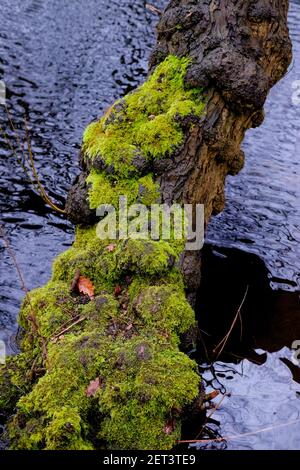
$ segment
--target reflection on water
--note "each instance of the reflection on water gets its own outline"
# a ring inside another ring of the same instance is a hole
[[[202,337],[199,347],[199,353],[203,357],[207,356],[207,364],[212,358],[217,359],[212,368],[202,364],[203,377],[211,387],[230,394],[224,401],[213,417],[221,423],[221,436],[229,436],[247,433],[274,426],[274,430],[244,437],[227,443],[227,448],[252,449],[300,449],[300,367],[293,364],[291,346],[294,341],[300,339],[300,309],[299,292],[273,291],[269,284],[268,271],[259,257],[235,249],[206,247],[203,254],[203,280],[198,297],[197,311]],[[220,356],[217,355],[216,347],[229,331],[241,304],[240,315],[236,322]],[[276,428],[286,422],[293,422],[289,426]],[[246,292],[245,303],[241,303]],[[220,401],[220,396],[214,402]]]
[[[0,61],[0,78],[6,81],[9,106],[19,129],[23,127],[24,112],[29,115],[35,161],[43,183],[52,198],[61,204],[77,172],[77,156],[83,130],[89,121],[98,116],[115,99],[137,85],[145,77],[149,52],[154,42],[154,24],[158,19],[146,10],[144,0],[72,0],[1,0]],[[252,306],[251,315],[255,312],[262,318],[268,313],[279,318],[278,328],[268,320],[266,328],[256,332],[256,344],[252,343],[239,354],[249,357],[250,350],[261,348],[271,352],[262,357],[265,363],[261,366],[246,360],[233,365],[237,372],[224,372],[229,366],[226,362],[217,365],[225,377],[219,377],[234,394],[232,398],[227,398],[215,417],[222,422],[222,435],[258,428],[267,424],[286,421],[298,415],[299,401],[295,392],[300,388],[292,379],[292,373],[297,377],[297,368],[290,371],[290,339],[295,336],[299,322],[299,306],[296,291],[299,284],[299,241],[300,189],[298,156],[300,119],[300,109],[291,105],[291,83],[300,77],[299,51],[300,45],[299,23],[300,6],[298,1],[291,1],[290,23],[294,46],[294,64],[287,76],[271,93],[266,108],[266,121],[261,128],[249,131],[244,145],[247,157],[246,167],[238,177],[229,178],[227,186],[227,207],[224,213],[213,219],[206,238],[213,245],[233,247],[258,255],[266,264],[270,272],[264,272],[260,279],[264,286],[268,277],[273,287],[286,290],[272,300],[278,307],[270,307],[271,290],[265,300],[265,308],[258,308],[259,302]],[[33,192],[22,171],[0,137],[0,157],[1,215],[10,244],[15,253],[28,288],[39,286],[49,279],[52,259],[72,243],[73,227],[48,209]],[[16,318],[23,293],[11,259],[1,244],[0,339],[8,340],[16,331]],[[299,427],[246,438],[227,445],[236,448],[299,448]],[[231,289],[240,297],[239,283],[232,282]],[[257,282],[252,296],[259,298],[262,292]],[[0,108],[0,122],[6,126],[6,116]],[[238,252],[239,263],[247,266],[247,260]],[[152,0],[160,8],[166,1]],[[265,342],[271,336],[274,349]],[[277,331],[282,331],[283,336],[275,341]],[[254,327],[248,321],[249,331]]]

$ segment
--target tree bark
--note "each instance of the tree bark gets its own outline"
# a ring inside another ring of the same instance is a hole
[[[205,223],[207,224],[211,216],[221,212],[225,204],[224,186],[227,174],[235,175],[243,168],[245,155],[240,147],[247,129],[259,126],[263,122],[264,114],[263,107],[269,91],[285,74],[291,61],[292,52],[287,23],[288,0],[172,0],[165,9],[157,26],[157,42],[149,61],[149,74],[171,53],[179,57],[189,57],[193,60],[185,79],[186,87],[204,87],[206,99],[206,113],[192,128],[187,124],[184,129],[185,135],[184,145],[171,157],[154,165],[154,174],[160,186],[162,202],[170,203],[179,202],[205,205]],[[194,294],[200,283],[201,258],[198,252],[187,252],[182,258],[182,271],[185,276],[187,291],[193,304]],[[78,184],[71,190],[67,205],[70,219],[78,223],[84,223],[85,217],[81,217],[78,196],[83,184]],[[81,198],[86,199],[86,191],[82,191]],[[77,199],[74,205],[73,198]]]

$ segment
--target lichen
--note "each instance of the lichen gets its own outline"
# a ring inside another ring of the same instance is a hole
[[[22,353],[11,359],[0,371],[0,411],[9,412],[16,408],[8,424],[8,431],[12,449],[96,449],[106,444],[109,448],[130,449],[171,449],[180,436],[181,429],[180,422],[185,406],[190,404],[198,397],[200,379],[195,362],[180,351],[180,337],[195,325],[194,313],[185,296],[184,283],[179,265],[180,255],[184,248],[184,240],[105,239],[97,238],[97,225],[90,227],[77,227],[74,245],[56,258],[53,267],[52,278],[46,286],[32,291],[25,297],[18,320],[24,331],[21,343]],[[154,72],[145,84],[116,103],[99,122],[89,125],[84,135],[83,151],[87,160],[101,158],[107,166],[113,166],[113,172],[91,166],[88,178],[90,208],[95,209],[102,204],[111,204],[118,210],[120,196],[126,196],[128,205],[139,202],[148,206],[160,200],[159,187],[152,172],[140,174],[134,162],[134,158],[155,159],[171,156],[184,139],[180,118],[188,115],[201,116],[204,107],[199,89],[184,90],[184,77],[190,60],[169,56]],[[96,295],[91,299],[70,288],[78,274],[92,281]],[[93,393],[88,392],[90,383],[98,383]]]

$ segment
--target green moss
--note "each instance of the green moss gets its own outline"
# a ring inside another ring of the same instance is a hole
[[[190,60],[170,55],[156,68],[154,72],[144,84],[114,105],[101,120],[88,126],[84,134],[84,150],[87,158],[93,159],[99,155],[107,165],[113,165],[116,173],[126,178],[134,171],[133,158],[142,154],[145,158],[160,158],[171,154],[184,141],[184,135],[180,125],[180,118],[189,115],[201,116],[204,111],[202,89],[192,89],[186,90],[184,86],[184,79]]]
[[[124,244],[124,248],[122,251],[122,256],[120,256],[119,263],[120,268],[132,272],[144,273],[150,275],[161,274],[168,270],[174,262],[176,255],[175,251],[172,248],[169,243],[162,241],[159,242],[151,241],[128,239]]]
[[[30,354],[21,353],[17,355],[6,358],[6,364],[0,366],[0,411],[6,415],[12,412],[20,396],[27,393],[30,389],[30,368],[32,363]]]
[[[87,179],[87,183],[90,185],[89,194],[90,209],[94,209],[103,204],[110,204],[114,206],[117,211],[119,208],[119,200],[120,196],[126,196],[128,205],[138,202],[147,205],[158,202],[159,198],[159,194],[158,185],[153,181],[151,173],[139,179],[116,179],[110,178],[103,172],[97,172],[96,170],[92,170]]]
[[[39,335],[46,339],[50,338],[57,330],[59,326],[76,316],[76,311],[78,307],[75,300],[70,295],[70,285],[65,282],[50,282],[44,287],[33,290],[30,294],[24,301],[19,320],[20,325],[28,330],[29,325],[33,325],[32,318],[33,311],[35,316],[34,323],[38,324]]]
[[[79,414],[75,409],[68,407],[63,407],[54,413],[51,423],[47,426],[45,434],[46,445],[44,449],[49,450],[62,449],[69,450],[92,450],[93,446],[81,437],[84,432],[84,424]]]
[[[196,364],[177,349],[169,338],[178,332],[193,319],[187,315],[187,304],[182,300],[177,306],[176,312],[180,317],[171,321],[171,311],[165,322],[161,321],[153,328],[155,320],[148,318],[146,314],[139,319],[141,311],[145,312],[147,300],[139,303],[139,307],[136,311],[137,317],[132,316],[131,321],[135,323],[135,331],[127,336],[128,332],[126,321],[118,310],[116,301],[109,297],[104,297],[84,306],[82,314],[88,318],[83,331],[65,333],[58,342],[51,342],[48,347],[47,372],[18,403],[18,413],[9,426],[10,433],[14,441],[13,448],[40,449],[85,449],[94,447],[88,437],[93,432],[87,417],[97,410],[103,416],[99,426],[98,438],[105,438],[111,447],[144,449],[159,448],[170,448],[180,435],[180,419],[173,430],[170,434],[163,432],[172,409],[178,412],[198,394],[199,378],[196,372]],[[158,296],[151,300],[158,305],[155,317],[161,315],[168,301],[167,297],[176,293],[156,287],[155,292]],[[89,382],[99,376],[100,385],[93,398],[86,393]],[[167,308],[175,308],[175,299],[171,299]],[[162,335],[153,334],[157,327],[162,329]],[[111,324],[116,326],[112,334],[109,329]],[[148,429],[151,422],[151,433]],[[29,439],[24,438],[30,433]]]
[[[170,410],[177,410],[178,414],[189,401],[191,396],[197,397],[198,391],[198,379],[195,371],[196,365],[183,354],[172,349],[163,349],[157,352],[148,342],[133,343],[135,356],[140,354],[141,358],[137,373],[130,377],[121,370],[117,393],[112,393],[112,387],[115,387],[115,379],[112,383],[108,378],[107,385],[99,395],[99,403],[104,413],[108,415],[103,422],[99,436],[108,440],[113,448],[128,449],[170,449],[175,441],[180,437],[180,420],[174,419],[174,429],[168,434],[165,430]],[[130,357],[125,356],[124,361],[130,361]],[[125,404],[120,407],[120,402]],[[128,356],[128,348],[125,352]]]
[[[133,304],[136,312],[142,318],[146,325],[154,325],[156,330],[163,330],[169,332],[174,332],[178,335],[186,331],[195,323],[194,312],[187,300],[183,291],[173,286],[167,285],[165,286],[153,286],[143,289],[142,293],[136,298]]]
[[[184,282],[179,266],[180,255],[184,248],[184,240],[98,239],[96,226],[77,229],[74,245],[55,259],[51,281],[47,285],[31,292],[23,302],[19,321],[25,332],[22,342],[23,353],[9,360],[7,366],[0,369],[0,412],[11,412],[16,404],[16,411],[7,425],[12,449],[98,449],[100,440],[105,440],[109,448],[130,449],[169,449],[175,445],[181,431],[180,420],[185,406],[192,403],[198,395],[200,379],[195,362],[179,351],[180,337],[195,324],[194,312],[185,297]],[[115,104],[101,120],[89,126],[84,135],[84,151],[87,159],[101,157],[107,165],[113,165],[114,175],[93,168],[88,177],[90,207],[94,209],[103,204],[111,204],[118,210],[120,196],[126,196],[128,205],[138,202],[148,206],[160,200],[159,187],[151,173],[141,177],[135,166],[135,158],[153,159],[170,156],[184,140],[179,118],[189,115],[201,116],[204,108],[201,98],[201,89],[184,90],[184,77],[189,60],[169,56],[154,72],[145,84]],[[92,281],[96,296],[92,300],[70,291],[71,285],[78,273]],[[98,385],[92,394],[88,392],[90,384],[96,381]]]

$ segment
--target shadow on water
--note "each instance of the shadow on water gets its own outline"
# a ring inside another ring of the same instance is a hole
[[[262,349],[271,353],[279,351],[285,347],[291,348],[293,342],[300,339],[300,307],[299,292],[292,292],[270,289],[270,274],[262,260],[256,255],[238,250],[206,246],[203,252],[203,279],[198,297],[197,311],[199,318],[199,324],[209,357],[213,357],[212,352],[217,345],[226,335],[230,328],[245,295],[245,300],[241,308],[241,315],[236,321],[222,354],[222,358],[228,359],[245,357],[259,364],[266,362],[266,354],[262,355],[255,353],[255,349]]]
[[[262,428],[271,427],[268,431],[227,443],[226,447],[232,448],[283,449],[292,449],[299,448],[300,440],[299,434],[300,428],[299,416],[300,404],[300,365],[294,364],[292,346],[295,341],[299,341],[298,348],[300,350],[300,305],[299,292],[275,291],[270,288],[270,274],[263,261],[256,255],[247,253],[237,249],[221,248],[206,245],[203,251],[202,280],[198,296],[196,311],[201,335],[195,357],[200,365],[207,389],[219,390],[223,394],[228,393],[221,410],[217,409],[211,422],[216,425],[213,429],[220,436],[228,436],[258,431]],[[223,442],[210,444],[213,447],[224,448]],[[282,425],[291,421],[292,424],[280,431]],[[220,345],[230,330],[228,341]],[[215,404],[220,400],[220,395]]]

